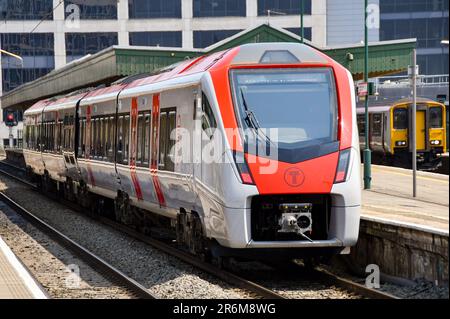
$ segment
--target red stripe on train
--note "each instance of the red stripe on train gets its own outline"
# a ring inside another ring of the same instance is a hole
[[[166,203],[157,172],[158,164],[157,166],[158,148],[157,150],[159,135],[158,136],[159,128],[159,124],[160,102],[160,94],[154,94],[152,101],[152,124],[151,139],[152,143],[151,152],[151,168],[150,170],[155,191],[160,206],[165,208]]]
[[[139,182],[136,171],[136,156],[137,136],[138,108],[137,97],[132,98],[131,105],[131,129],[130,162],[130,173],[135,192],[136,196],[138,200],[143,200],[142,191]]]

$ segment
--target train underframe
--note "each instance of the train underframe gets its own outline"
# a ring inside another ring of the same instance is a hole
[[[207,238],[204,234],[201,220],[196,212],[181,208],[176,220],[133,206],[127,193],[119,191],[115,199],[108,198],[90,191],[87,185],[82,181],[74,181],[69,178],[64,182],[56,181],[50,177],[47,171],[42,175],[34,174],[31,169],[27,169],[28,177],[39,186],[40,190],[45,194],[56,199],[73,203],[82,208],[84,213],[94,218],[102,217],[113,220],[144,234],[158,239],[171,241],[176,240],[178,246],[204,260],[226,262],[231,257],[244,260],[287,260],[299,257],[309,263],[314,262],[320,259],[325,260],[333,255],[340,254],[345,247],[321,247],[312,249],[296,248],[244,248],[240,249],[224,247],[215,240]],[[307,199],[315,203],[315,208],[312,212],[315,222],[310,234],[311,239],[326,239],[328,230],[330,214],[330,195],[306,195]],[[307,240],[294,234],[283,234],[277,233],[277,218],[263,218],[252,225],[252,230],[260,240]],[[278,217],[269,209],[265,213],[261,203],[268,200],[276,205],[286,200],[285,196],[276,196],[276,198],[267,198],[267,196],[256,196],[252,204],[252,215],[255,216],[255,211],[264,212],[263,216]],[[289,199],[304,200],[305,195],[288,195]],[[303,198],[291,198],[299,196]]]
[[[406,149],[402,149],[398,148],[400,149],[396,149],[394,154],[378,151],[372,151],[372,163],[410,169],[412,168],[412,152]],[[433,149],[430,151],[417,151],[417,167],[419,170],[430,171],[435,171],[439,169],[442,165],[442,157],[439,155],[443,153],[442,150],[437,149]],[[361,159],[363,159],[362,152],[361,154]]]

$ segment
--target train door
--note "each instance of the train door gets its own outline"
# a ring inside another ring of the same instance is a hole
[[[426,115],[424,110],[420,110],[416,112],[416,146],[417,150],[425,150],[426,148],[426,125],[425,118],[426,120]]]
[[[194,104],[194,116],[193,138],[192,147],[193,169],[193,185],[195,189],[196,182],[201,180],[202,176],[201,161],[202,161],[201,154],[202,153],[201,148],[201,135],[202,137],[201,130],[200,121],[202,114],[202,104],[201,93],[197,93]]]
[[[75,144],[74,146],[76,128],[75,130],[75,117],[71,112],[61,112],[58,117],[58,128],[60,131],[61,136],[62,152],[64,160],[66,171],[68,176],[76,180],[78,179],[78,168],[75,157]]]
[[[202,161],[202,180],[209,188],[213,189],[217,187],[217,174],[215,174],[214,170],[217,166],[217,157],[219,150],[215,146],[216,140],[214,134],[217,127],[217,122],[212,111],[211,106],[207,97],[204,93],[202,96],[202,115],[200,120],[201,124],[202,131],[201,135]]]

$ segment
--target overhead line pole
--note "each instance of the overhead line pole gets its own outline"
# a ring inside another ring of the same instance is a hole
[[[369,99],[368,101],[369,96],[368,91],[365,97],[365,148],[363,152],[364,172],[364,189],[371,189],[371,152],[369,144],[369,114],[368,109]],[[365,43],[364,50],[365,54],[364,67],[364,80],[368,87],[368,54],[368,29],[367,22],[368,14],[367,10],[368,4],[368,0],[365,0],[364,7],[364,33]]]
[[[413,197],[416,197],[417,193],[416,175],[417,171],[417,148],[416,121],[417,99],[417,87],[416,83],[417,79],[417,71],[416,67],[417,63],[416,49],[414,49],[413,52],[411,73],[412,81],[413,100],[412,107],[412,132],[411,136],[412,146],[412,157],[413,179]]]
[[[300,16],[301,28],[301,43],[304,43],[304,0],[301,0],[301,12]]]

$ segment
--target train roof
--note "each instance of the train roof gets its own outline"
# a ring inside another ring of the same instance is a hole
[[[72,93],[67,96],[58,97],[51,102],[51,109],[55,110],[70,107],[75,107],[76,103],[81,99],[80,105],[99,103],[115,99],[119,93],[123,98],[156,92],[166,87],[173,88],[196,84],[200,82],[203,73],[216,66],[250,65],[255,64],[298,64],[302,63],[317,64],[332,64],[334,61],[315,49],[307,45],[298,43],[286,43],[276,42],[274,43],[257,43],[245,44],[237,47],[187,60],[171,65],[151,74],[142,74],[121,79],[110,86],[102,88],[94,89],[83,95],[76,95]],[[37,113],[49,105],[43,104],[39,101],[24,113],[30,114]]]

